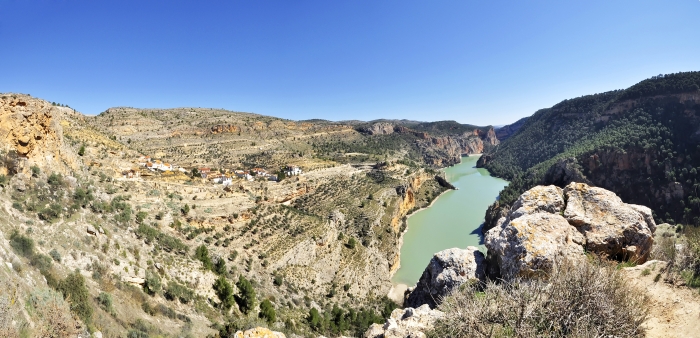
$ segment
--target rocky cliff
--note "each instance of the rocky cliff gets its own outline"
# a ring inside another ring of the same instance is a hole
[[[71,109],[55,106],[46,101],[21,94],[0,94],[0,134],[2,138],[4,157],[6,162],[2,169],[6,175],[8,170],[17,173],[27,173],[30,167],[34,165],[54,171],[62,173],[78,169],[80,161],[71,148],[64,144],[62,121],[69,115],[74,114]]]

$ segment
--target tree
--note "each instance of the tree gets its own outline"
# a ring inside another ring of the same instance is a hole
[[[221,306],[223,309],[228,311],[232,306],[234,302],[233,289],[231,285],[224,276],[220,276],[214,283],[213,288],[216,294],[220,301]]]
[[[226,264],[224,259],[223,258],[219,258],[214,265],[213,269],[214,270],[212,271],[221,276],[223,276],[226,274],[227,270]]]
[[[312,329],[319,331],[322,329],[323,324],[323,320],[318,311],[316,308],[311,308],[309,312],[309,315],[307,319]]]
[[[83,145],[85,144],[81,145],[80,150],[79,148],[78,155],[80,156],[84,156],[85,152],[85,145]]]
[[[205,269],[210,270],[212,269],[212,262],[209,256],[208,248],[203,244],[198,247],[197,248],[195,252],[195,259],[196,259],[202,262]]]
[[[276,315],[275,310],[271,302],[267,299],[260,304],[259,318],[265,319],[268,323],[273,323],[276,319]]]
[[[238,283],[236,285],[239,291],[238,295],[235,298],[240,310],[245,314],[247,314],[254,308],[256,295],[251,283],[240,274]]]

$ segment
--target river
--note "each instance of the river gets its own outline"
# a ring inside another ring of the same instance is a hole
[[[459,189],[445,192],[428,208],[419,211],[411,215],[408,219],[408,227],[403,239],[403,244],[400,251],[400,269],[391,277],[394,285],[404,284],[410,286],[415,285],[434,253],[453,247],[464,248],[468,246],[478,246],[485,252],[479,233],[479,228],[483,222],[486,209],[497,197],[499,192],[509,183],[505,180],[494,177],[485,169],[475,167],[479,156],[473,155],[468,157],[462,157],[462,163],[445,169],[446,179]]]

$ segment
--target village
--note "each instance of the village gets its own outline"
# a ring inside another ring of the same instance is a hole
[[[160,160],[153,159],[149,156],[140,155],[134,163],[138,166],[133,168],[122,170],[122,176],[126,179],[139,179],[143,176],[150,176],[154,173],[179,172],[194,178],[200,178],[212,184],[220,184],[225,187],[231,185],[235,179],[250,181],[263,180],[275,182],[280,181],[286,177],[297,176],[303,172],[300,167],[293,165],[288,165],[281,168],[275,172],[271,172],[264,168],[257,167],[248,170],[236,169],[214,169],[206,167],[192,168],[187,168],[179,166]]]

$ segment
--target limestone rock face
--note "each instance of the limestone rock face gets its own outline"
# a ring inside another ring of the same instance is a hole
[[[508,219],[512,220],[525,215],[529,215],[542,212],[553,214],[558,214],[564,209],[565,205],[563,193],[562,189],[553,185],[548,186],[538,186],[531,189],[522,194],[514,204],[508,217]]]
[[[30,166],[36,165],[48,172],[53,171],[65,173],[67,164],[70,168],[77,169],[74,156],[63,144],[63,129],[60,123],[64,114],[71,109],[52,106],[49,102],[21,94],[1,94],[0,99],[0,133],[2,140],[2,144],[7,146],[2,150],[10,151],[14,156],[9,166],[13,172],[19,172],[28,171]]]
[[[532,214],[528,214],[506,222],[488,232],[486,238],[486,245],[490,255],[496,259],[490,259],[490,263],[495,263],[500,269],[501,278],[510,279],[520,277],[532,277],[541,273],[550,272],[559,261],[568,260],[574,261],[583,258],[583,245],[585,238],[560,215],[540,212]]]
[[[237,338],[284,338],[286,337],[283,333],[272,331],[266,328],[258,327],[244,331],[239,331],[235,333],[234,337]]]
[[[618,257],[642,263],[646,261],[651,250],[655,226],[650,209],[642,206],[624,204],[616,194],[601,188],[591,187],[582,183],[571,183],[564,189],[567,199],[567,205],[563,216],[586,237],[586,249],[593,252],[602,253],[612,257]]]
[[[647,260],[653,241],[653,234],[656,228],[650,209],[643,206],[623,203],[617,195],[604,189],[591,187],[586,184],[572,182],[562,190],[554,186],[538,186],[522,194],[505,217],[498,220],[497,225],[486,233],[485,244],[488,250],[488,266],[487,273],[490,278],[500,278],[511,279],[521,277],[531,277],[552,272],[561,260],[574,261],[584,258],[584,250],[617,259],[632,260],[640,264]]]
[[[435,308],[441,301],[446,296],[454,289],[465,283],[481,282],[485,281],[485,256],[475,247],[471,246],[465,249],[454,248],[441,251],[435,254],[424,271],[418,283],[406,300],[406,306],[413,307],[418,307],[426,303],[431,308]]]
[[[371,135],[385,135],[392,134],[394,131],[394,125],[390,123],[386,122],[379,122],[373,124],[369,127],[368,127],[366,131]]]
[[[441,311],[432,309],[426,304],[416,308],[395,309],[387,320],[385,324],[374,324],[367,330],[363,336],[365,338],[421,338],[426,337],[424,331],[431,329],[435,321],[445,315]]]

